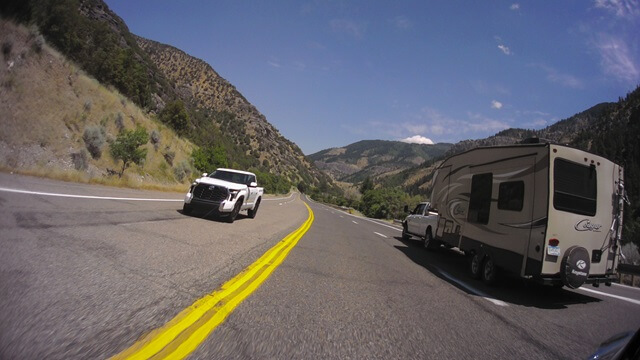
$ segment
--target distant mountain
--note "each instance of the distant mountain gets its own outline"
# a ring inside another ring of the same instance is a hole
[[[355,183],[362,181],[365,177],[384,177],[421,164],[429,160],[442,156],[452,145],[447,143],[443,143],[432,145],[412,144],[396,141],[372,140],[364,140],[342,147],[323,150],[307,156],[309,160],[313,161],[317,167],[331,175],[334,179],[346,182]]]
[[[596,120],[600,118],[611,109],[614,103],[602,103],[592,107],[587,110],[555,123],[540,130],[532,130],[516,128],[512,128],[504,130],[492,136],[483,139],[467,140],[461,141],[453,145],[444,156],[449,156],[463,152],[481,146],[491,146],[515,144],[529,138],[536,138],[543,139],[562,144],[571,144],[581,131],[589,128]]]

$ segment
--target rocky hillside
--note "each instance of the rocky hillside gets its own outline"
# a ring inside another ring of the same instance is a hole
[[[206,63],[172,47],[137,37],[130,33],[125,23],[101,0],[37,0],[11,1],[0,4],[0,14],[17,20],[36,29],[61,53],[101,83],[115,89],[132,102],[138,105],[151,117],[155,117],[172,129],[182,138],[190,140],[196,146],[191,165],[201,171],[209,171],[216,166],[236,166],[261,172],[281,188],[302,183],[308,188],[337,189],[330,178],[307,161],[299,148],[280,134],[253,105],[227,81],[221,77]]]
[[[47,44],[35,28],[28,28],[0,18],[0,42],[3,48],[0,78],[0,169],[78,181],[142,187],[168,187],[183,191],[193,170],[189,161],[194,145],[188,141],[178,138],[173,131],[153,118],[121,94],[90,77],[75,64]],[[122,179],[112,173],[122,165],[109,155],[110,146],[121,130],[132,130],[142,126],[154,139],[143,147],[148,151],[144,164],[131,166]]]
[[[506,145],[520,143],[522,140],[530,138],[538,138],[561,144],[571,144],[581,132],[587,129],[611,109],[614,104],[610,103],[602,103],[592,107],[589,109],[565,119],[539,130],[533,130],[514,128],[507,129],[487,138],[461,141],[453,145],[444,156],[449,156],[482,146],[487,146]]]
[[[434,158],[440,158],[452,145],[445,143],[432,145],[410,144],[397,141],[371,140],[364,140],[344,147],[327,149],[307,156],[319,168],[330,174],[333,178],[344,182],[357,183],[368,177],[373,178],[387,176],[414,167]]]
[[[176,48],[136,36],[137,42],[165,77],[174,84],[178,96],[184,101],[198,108],[233,114],[235,118],[235,126],[225,123],[216,124],[221,131],[221,135],[232,139],[235,145],[244,147],[247,153],[254,157],[273,172],[285,176],[294,183],[305,180],[316,184],[325,176],[306,160],[299,147],[282,136],[267,120],[235,87],[222,77],[206,62],[191,56]]]

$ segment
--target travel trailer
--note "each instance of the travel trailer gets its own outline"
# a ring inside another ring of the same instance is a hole
[[[448,158],[439,167],[435,173],[430,205],[431,211],[437,213],[437,226],[427,231],[436,242],[458,248],[470,256],[469,269],[473,278],[482,278],[489,283],[495,282],[498,268],[546,284],[576,288],[585,283],[610,285],[615,276],[622,225],[622,215],[625,198],[622,167],[602,157],[570,147],[547,143],[531,143],[519,145],[477,148]]]

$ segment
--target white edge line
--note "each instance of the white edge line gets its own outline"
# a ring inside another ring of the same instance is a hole
[[[384,238],[388,238],[386,235],[376,232],[373,233]]]
[[[289,199],[295,195],[297,193],[292,193],[292,194],[286,197],[276,198],[264,198],[261,200],[266,201],[276,201]]]
[[[352,221],[354,224],[358,224],[356,221],[352,220]]]
[[[636,290],[640,290],[640,287],[635,287],[624,284],[614,283],[612,283],[612,285],[628,289]]]
[[[0,187],[0,191],[25,194],[47,196],[59,197],[74,198],[86,199],[107,200],[115,200],[138,201],[165,202],[183,202],[183,199],[169,199],[147,198],[112,197],[83,195],[65,194],[43,192],[23,190]],[[262,199],[267,201],[274,200],[281,200],[288,199],[295,195],[293,192],[290,196],[283,198],[276,198]]]
[[[496,305],[505,307],[509,305],[503,301],[496,299],[492,298],[480,291],[453,277],[447,273],[443,271],[438,268],[436,268],[441,275],[454,282],[471,292]]]
[[[580,290],[585,291],[605,296],[606,296],[614,298],[632,303],[638,305],[640,305],[640,300],[637,300],[624,297],[616,295],[606,293],[586,288],[581,287],[577,289]]]
[[[362,217],[347,213],[348,212],[342,212],[346,215],[359,219],[368,221],[378,225],[382,226],[401,232],[402,230],[400,228],[385,224],[366,217]]]
[[[185,200],[179,199],[165,199],[143,198],[112,197],[96,196],[80,195],[64,194],[52,193],[21,190],[5,188],[0,187],[0,191],[26,194],[48,196],[60,197],[75,198],[90,199],[103,200],[116,200],[139,201],[168,202],[181,202]]]

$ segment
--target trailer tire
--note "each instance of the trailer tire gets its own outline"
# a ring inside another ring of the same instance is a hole
[[[477,252],[473,252],[470,257],[469,266],[470,274],[473,279],[480,279],[482,275],[482,256]]]
[[[484,282],[488,285],[492,285],[496,283],[498,275],[498,269],[496,266],[495,262],[490,254],[487,254],[484,259],[482,269],[482,278]]]

